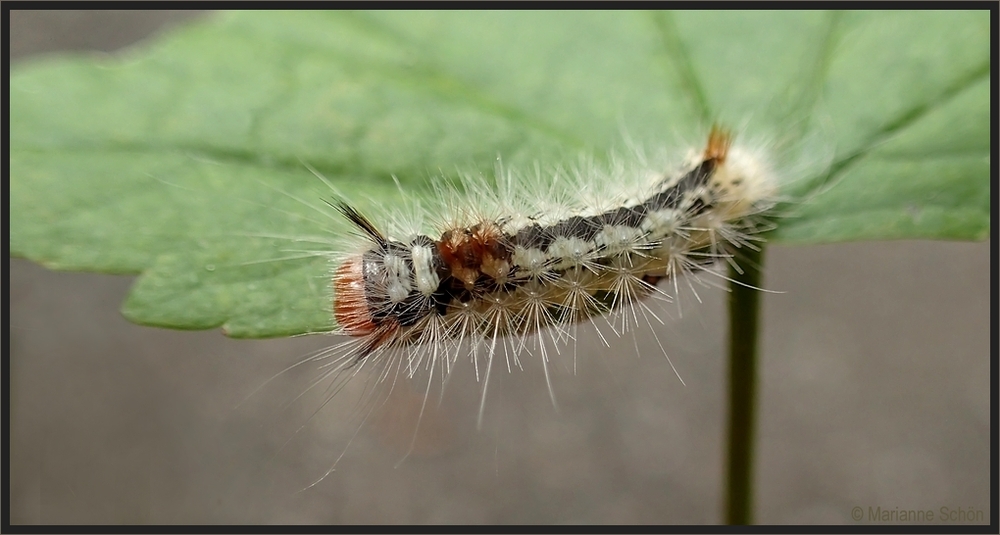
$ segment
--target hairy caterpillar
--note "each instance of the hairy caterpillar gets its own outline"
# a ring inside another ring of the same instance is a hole
[[[346,202],[331,204],[353,225],[361,241],[356,251],[335,260],[333,271],[333,308],[338,327],[335,333],[354,338],[337,349],[342,370],[399,353],[411,373],[422,364],[434,367],[439,360],[448,369],[467,341],[476,360],[478,350],[485,349],[487,381],[494,357],[503,354],[509,360],[528,350],[525,336],[548,331],[555,344],[572,338],[567,327],[602,316],[618,335],[637,320],[644,297],[671,297],[656,285],[663,280],[676,278],[732,258],[732,248],[751,246],[757,230],[753,217],[772,206],[777,186],[767,163],[743,147],[732,145],[731,134],[717,127],[710,132],[706,146],[678,170],[620,169],[603,178],[580,174],[574,176],[573,197],[552,200],[550,194],[536,192],[500,171],[501,193],[486,187],[473,190],[477,210],[462,204],[444,207],[440,237],[420,232],[417,227],[382,229]],[[544,366],[549,359],[544,343],[537,344]],[[454,192],[443,192],[442,199],[454,198]]]

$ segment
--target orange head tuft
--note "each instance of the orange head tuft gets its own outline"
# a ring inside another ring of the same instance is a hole
[[[362,336],[370,334],[377,329],[369,310],[365,294],[365,284],[363,270],[363,259],[360,254],[347,260],[337,268],[333,281],[334,291],[334,316],[340,328],[347,334],[351,336]]]
[[[728,131],[714,124],[709,134],[708,143],[704,152],[704,158],[715,160],[720,164],[725,163],[728,151],[731,144],[732,136]]]

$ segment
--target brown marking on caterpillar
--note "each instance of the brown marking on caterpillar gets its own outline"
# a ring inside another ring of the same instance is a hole
[[[509,239],[495,222],[484,221],[470,227],[445,231],[437,245],[442,259],[450,271],[450,275],[464,284],[467,290],[473,290],[481,274],[503,283],[506,279],[511,269],[510,261],[511,257]]]

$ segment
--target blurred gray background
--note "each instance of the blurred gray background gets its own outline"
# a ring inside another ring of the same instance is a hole
[[[346,448],[359,425],[354,404],[365,384],[361,378],[310,420],[322,397],[314,392],[291,404],[316,374],[315,368],[291,371],[256,389],[305,354],[339,340],[320,336],[268,341],[231,341],[217,332],[177,332],[131,325],[117,311],[133,280],[127,277],[52,272],[24,260],[10,261],[11,382],[10,405],[11,523],[715,523],[721,520],[725,405],[724,292],[700,290],[702,305],[686,294],[683,317],[671,319],[659,336],[687,385],[680,384],[648,334],[637,341],[645,356],[637,359],[631,339],[602,352],[592,334],[582,339],[574,377],[572,355],[561,355],[552,373],[559,411],[552,408],[540,365],[526,361],[524,371],[495,368],[482,429],[476,427],[480,388],[467,361],[457,369],[439,406],[435,394],[421,424],[413,454],[400,463],[410,443],[424,385],[397,388],[385,411],[361,428],[334,472],[309,489]],[[765,285],[784,294],[764,294],[763,350],[756,486],[756,520],[761,523],[852,523],[852,507],[979,510],[989,520],[990,357],[989,244],[911,241],[768,249]],[[15,65],[37,54],[60,50],[116,50],[157,31],[202,15],[189,12],[14,12],[9,27],[10,57]]]

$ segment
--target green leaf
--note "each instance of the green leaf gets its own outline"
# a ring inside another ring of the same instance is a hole
[[[623,126],[633,140],[666,143],[718,121],[779,142],[779,160],[790,181],[787,205],[770,240],[791,243],[900,238],[983,239],[989,226],[990,21],[988,12],[806,12],[524,12],[228,13],[179,29],[116,56],[55,56],[14,66],[10,82],[10,252],[53,268],[141,274],[123,309],[137,323],[188,329],[221,327],[235,337],[266,337],[332,329],[329,263],[323,255],[347,229],[322,203],[332,193],[308,168],[312,166],[362,209],[399,203],[405,194],[427,195],[424,185],[434,174],[454,178],[454,168],[489,170],[498,154],[510,165],[571,162],[583,151],[603,158],[620,145]]]

